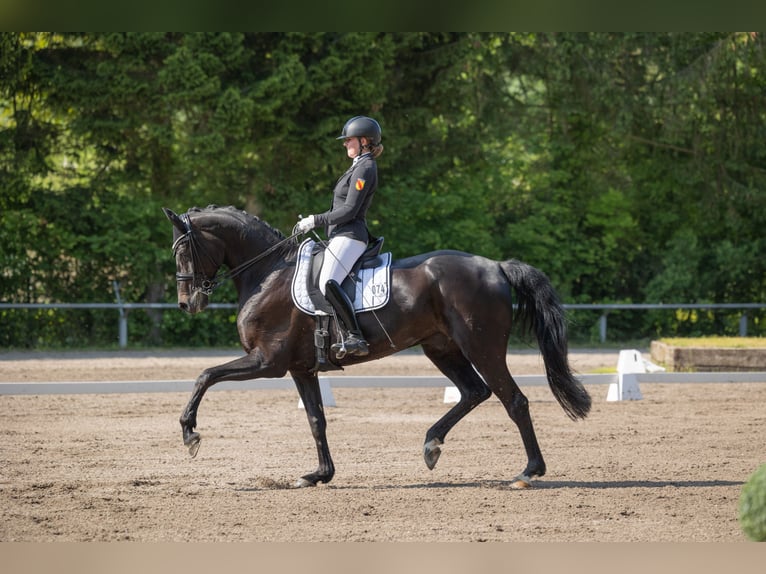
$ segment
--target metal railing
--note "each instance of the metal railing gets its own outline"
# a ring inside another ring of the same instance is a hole
[[[607,329],[607,316],[611,310],[645,310],[670,309],[674,310],[683,309],[693,309],[697,310],[708,309],[736,309],[743,310],[739,320],[739,336],[743,337],[747,337],[747,322],[748,318],[747,313],[747,309],[761,309],[766,308],[766,303],[727,303],[719,304],[697,303],[672,303],[668,304],[564,304],[565,309],[594,310],[600,310],[602,313],[599,319],[599,337],[601,342],[606,341]]]
[[[128,346],[128,312],[132,310],[145,309],[178,309],[177,304],[167,303],[129,303],[120,302],[116,303],[0,303],[0,309],[116,309],[119,313],[118,331],[119,345],[122,349]],[[237,305],[233,303],[210,303],[206,309],[236,309]]]
[[[579,310],[597,310],[602,312],[599,318],[599,337],[602,344],[607,338],[607,317],[610,312],[624,310],[634,310],[723,309],[743,310],[739,321],[739,336],[747,337],[747,310],[766,308],[766,303],[735,303],[719,304],[697,303],[661,304],[563,304],[564,309]],[[146,309],[177,309],[177,303],[125,303],[121,299],[116,289],[117,303],[0,303],[0,309],[113,309],[118,311],[119,315],[118,327],[119,347],[124,348],[128,346],[128,312],[133,310]],[[210,303],[207,309],[237,309],[238,305],[234,303]]]

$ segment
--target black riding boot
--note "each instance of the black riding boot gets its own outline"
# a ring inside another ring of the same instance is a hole
[[[361,332],[352,303],[347,295],[336,281],[330,279],[325,286],[325,297],[335,311],[337,319],[343,332],[343,339],[341,343],[332,344],[331,350],[335,352],[338,359],[343,359],[346,355],[363,356],[369,354],[368,345]]]

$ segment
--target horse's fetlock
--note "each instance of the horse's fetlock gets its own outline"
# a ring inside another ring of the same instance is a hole
[[[183,428],[187,428],[193,430],[197,425],[196,420],[196,416],[192,414],[183,414],[179,420],[180,424]]]
[[[543,477],[546,473],[546,464],[542,461],[537,461],[537,462],[529,464],[525,470],[524,474],[530,477]]]

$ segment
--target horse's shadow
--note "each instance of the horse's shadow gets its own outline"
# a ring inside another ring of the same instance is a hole
[[[566,489],[583,488],[599,490],[604,489],[643,488],[650,489],[672,487],[684,488],[695,487],[714,487],[737,486],[744,484],[740,481],[715,480],[627,480],[625,481],[542,481],[534,483],[534,488],[545,489]],[[495,488],[510,488],[511,481],[501,481],[505,483]]]
[[[745,483],[741,481],[715,480],[666,480],[628,480],[626,481],[535,481],[534,486],[529,490],[580,489],[602,490],[630,488],[655,489],[668,487],[687,488],[741,486]],[[496,490],[518,490],[513,487],[515,480],[485,480],[466,482],[434,482],[400,485],[374,485],[370,486],[333,484],[324,487],[335,490],[379,490],[414,489],[441,489],[482,488]],[[257,487],[241,487],[234,489],[241,492],[253,492],[291,488],[281,482],[277,484]]]
[[[571,489],[579,488],[600,490],[605,489],[640,488],[654,488],[677,487],[681,488],[694,487],[711,487],[740,486],[745,483],[738,481],[716,480],[699,480],[679,481],[671,480],[663,481],[641,480],[615,481],[555,481],[539,480],[534,482],[532,490]],[[499,490],[518,490],[513,487],[515,480],[484,480],[482,481],[460,482],[437,482],[399,486],[387,486],[383,488],[426,489],[433,488],[483,488]]]

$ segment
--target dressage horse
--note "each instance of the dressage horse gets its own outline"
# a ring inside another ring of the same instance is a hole
[[[587,417],[592,399],[568,365],[565,313],[547,276],[532,266],[515,260],[497,261],[461,251],[441,250],[392,261],[391,268],[391,292],[388,304],[373,313],[359,313],[359,323],[370,345],[367,357],[349,356],[340,361],[330,352],[330,359],[340,366],[375,360],[416,345],[459,390],[461,399],[425,433],[424,460],[430,470],[436,465],[446,436],[455,424],[494,393],[518,428],[527,456],[526,468],[511,483],[516,489],[531,486],[533,478],[545,475],[546,467],[531,420],[528,401],[509,372],[506,362],[507,346],[513,324],[536,335],[552,393],[571,420]],[[294,486],[310,486],[331,481],[335,472],[326,436],[326,421],[315,364],[314,318],[296,307],[291,296],[291,283],[296,267],[297,243],[258,218],[232,207],[210,206],[204,209],[193,208],[180,215],[163,208],[173,227],[179,309],[194,315],[204,310],[214,289],[224,281],[233,280],[238,296],[237,330],[245,355],[224,364],[205,369],[196,380],[192,395],[180,418],[184,443],[194,457],[200,445],[200,435],[196,432],[198,408],[207,389],[221,381],[292,376],[305,409],[318,454],[318,469],[299,478]]]

